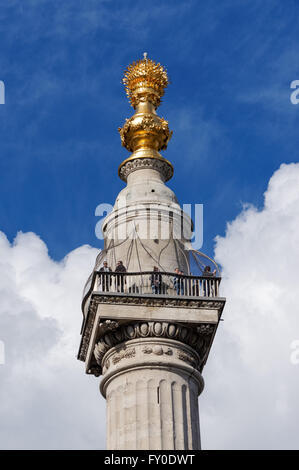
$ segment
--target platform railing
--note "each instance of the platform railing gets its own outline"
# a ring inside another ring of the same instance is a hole
[[[93,291],[126,294],[138,294],[142,295],[147,294],[196,297],[218,297],[221,278],[212,275],[206,276],[178,275],[174,273],[157,272],[147,271],[149,272],[127,273],[103,272],[97,271],[95,277]]]
[[[132,295],[148,295],[176,297],[204,297],[209,298],[220,297],[219,288],[221,277],[217,277],[211,274],[206,276],[178,275],[175,273],[149,271],[143,272],[129,272],[123,273],[94,271],[85,286],[82,303],[82,311],[86,319],[91,298],[93,293],[102,295],[109,294],[114,294],[127,296]]]

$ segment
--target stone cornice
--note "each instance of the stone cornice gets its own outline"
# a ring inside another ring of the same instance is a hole
[[[217,297],[218,298],[199,298],[188,296],[180,296],[175,297],[151,295],[147,294],[143,295],[139,294],[134,295],[110,294],[111,295],[94,293],[93,298],[94,302],[99,303],[105,303],[129,305],[142,305],[152,307],[178,307],[182,308],[184,307],[197,309],[201,308],[210,309],[217,309],[221,310],[225,303],[225,299]]]
[[[110,295],[93,293],[92,295],[85,324],[83,329],[80,347],[78,355],[78,359],[82,361],[86,360],[89,345],[92,332],[94,328],[94,324],[98,305],[108,303],[108,304],[131,305],[137,305],[149,307],[174,307],[200,309],[218,309],[220,316],[226,300],[221,298],[213,299],[201,298],[201,299],[189,297],[188,298],[180,297],[173,298],[165,296],[165,297],[133,295],[111,294]],[[119,325],[116,321],[107,320],[99,325],[98,325],[102,330],[105,323],[105,332],[117,329]],[[203,332],[205,328],[208,330],[211,325],[202,323],[201,328]],[[215,326],[213,331],[215,332],[216,330]]]

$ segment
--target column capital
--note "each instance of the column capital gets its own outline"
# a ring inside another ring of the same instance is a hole
[[[188,348],[191,350],[188,357],[181,353],[181,360],[186,360],[192,368],[201,371],[211,339],[215,329],[215,325],[204,324],[200,324],[195,327],[170,322],[150,321],[140,321],[128,323],[121,325],[119,323],[108,321],[106,325],[106,331],[97,342],[94,347],[94,354],[98,367],[99,373],[103,373],[106,366],[107,355],[110,350],[116,351],[120,351],[119,358],[129,358],[130,354],[134,355],[133,349],[129,351],[129,346],[132,340],[136,340],[146,348],[146,340],[150,341],[151,345],[147,348],[153,350],[150,352],[159,356],[165,355],[161,340],[175,342],[175,347]],[[154,342],[159,340],[159,345],[156,349]],[[168,355],[172,355],[171,351]],[[162,352],[160,354],[156,351]]]
[[[127,341],[109,349],[104,355],[101,360],[101,364],[103,377],[100,386],[101,393],[106,399],[106,390],[111,381],[124,374],[127,376],[132,372],[140,371],[141,376],[145,370],[152,370],[153,376],[155,373],[155,368],[163,377],[163,371],[169,371],[187,376],[192,377],[198,388],[197,395],[201,393],[204,387],[204,381],[201,374],[198,369],[200,365],[200,358],[197,352],[189,346],[179,341],[164,338],[160,336],[153,337],[142,337],[140,336],[136,339]]]

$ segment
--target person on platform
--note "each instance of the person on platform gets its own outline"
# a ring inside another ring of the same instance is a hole
[[[118,292],[124,292],[124,285],[126,282],[124,273],[128,272],[127,271],[122,261],[118,261],[116,266],[115,273],[117,273],[116,278],[117,293]]]
[[[175,268],[175,271],[176,275],[173,282],[176,290],[177,295],[184,295],[184,286],[183,273],[178,269],[180,268]]]
[[[102,290],[105,291],[109,291],[112,281],[110,274],[102,274],[100,277],[100,284],[102,284]],[[103,266],[102,266],[99,271],[102,273],[111,273],[112,271],[112,269],[108,266],[108,262],[106,260],[103,262]]]
[[[209,297],[212,291],[211,288],[211,282],[207,279],[205,279],[202,281],[203,285],[203,290],[204,296],[208,296]],[[202,277],[206,278],[210,278],[214,277],[216,273],[216,268],[212,273],[211,268],[209,265],[205,266],[202,276]]]
[[[159,294],[161,293],[162,283],[162,276],[160,272],[159,273],[159,268],[156,266],[154,266],[153,271],[150,277],[151,282],[152,292],[155,294]]]

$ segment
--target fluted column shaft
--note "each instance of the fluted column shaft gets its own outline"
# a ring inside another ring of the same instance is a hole
[[[178,341],[158,338],[141,338],[124,342],[108,351],[103,358],[103,379],[101,385],[101,390],[107,401],[107,448],[115,450],[126,449],[170,450],[175,449],[200,449],[199,417],[198,408],[198,396],[203,388],[203,379],[195,367],[198,362],[198,355],[192,348]]]

